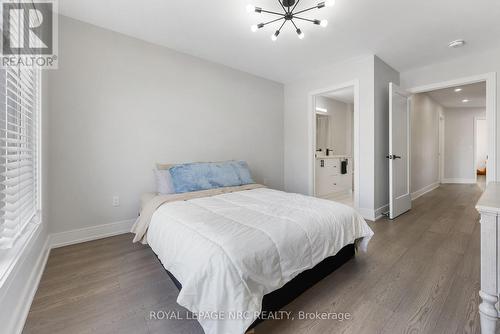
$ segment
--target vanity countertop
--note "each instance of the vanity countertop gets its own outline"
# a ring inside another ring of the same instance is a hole
[[[329,159],[346,159],[346,158],[350,159],[352,157],[348,155],[331,155],[327,156],[321,155],[316,155],[316,159],[320,160]]]

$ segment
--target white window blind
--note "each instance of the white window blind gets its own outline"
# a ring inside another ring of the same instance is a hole
[[[0,249],[11,248],[24,231],[26,226],[38,216],[39,206],[39,140],[40,70],[32,67],[19,66],[0,70],[0,208]]]

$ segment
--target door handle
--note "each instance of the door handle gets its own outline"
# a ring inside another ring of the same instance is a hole
[[[391,160],[400,159],[401,159],[401,156],[393,155],[389,155],[385,157],[389,159]]]

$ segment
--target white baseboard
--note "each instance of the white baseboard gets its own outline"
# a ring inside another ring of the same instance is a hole
[[[383,217],[383,213],[387,212],[389,209],[389,204],[387,204],[374,210],[365,208],[359,208],[357,209],[358,213],[360,213],[366,220],[375,221],[380,219]]]
[[[49,242],[49,238],[47,235],[43,248],[42,252],[40,252],[35,267],[34,267],[29,279],[25,295],[21,298],[19,300],[18,312],[12,312],[19,317],[16,323],[13,333],[21,334],[22,332],[32,304],[44,271],[50,253]]]
[[[375,210],[374,217],[375,215],[375,221],[380,219],[384,217],[383,214],[389,211],[389,204],[387,204]]]
[[[422,196],[427,193],[432,191],[439,187],[440,183],[438,182],[431,184],[424,187],[412,193],[411,194],[411,200],[414,200]]]
[[[49,253],[47,228],[39,225],[37,229],[29,240],[20,254],[16,264],[6,279],[1,287],[0,300],[0,323],[2,323],[2,332],[16,334],[21,334],[33,299],[37,290]]]
[[[451,184],[455,183],[456,184],[472,184],[476,183],[476,179],[471,179],[453,178],[442,179],[441,183]]]
[[[113,236],[130,232],[132,226],[135,221],[136,220],[133,219],[100,225],[74,230],[50,234],[50,248],[55,248],[99,239]]]

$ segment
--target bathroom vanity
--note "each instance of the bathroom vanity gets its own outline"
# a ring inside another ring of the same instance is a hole
[[[352,190],[353,182],[353,178],[352,157],[342,155],[322,156],[318,155],[316,158],[315,171],[315,190],[316,196],[323,196],[338,192],[343,192]],[[342,174],[342,162],[346,160],[345,174]]]

